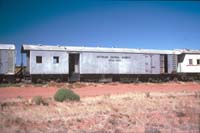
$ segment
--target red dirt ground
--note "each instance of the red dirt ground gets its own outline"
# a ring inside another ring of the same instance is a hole
[[[112,94],[119,94],[129,92],[167,92],[186,91],[199,91],[200,89],[200,84],[195,82],[182,82],[178,83],[172,82],[168,83],[155,84],[151,83],[129,84],[116,83],[100,84],[92,84],[86,85],[86,83],[80,83],[81,88],[78,88],[72,89],[77,93],[82,97],[94,96]],[[0,100],[4,100],[10,98],[15,98],[18,96],[20,96],[24,98],[31,98],[35,96],[52,97],[55,93],[57,91],[58,87],[54,86],[48,87],[37,87],[29,86],[27,87],[10,87],[0,88]]]

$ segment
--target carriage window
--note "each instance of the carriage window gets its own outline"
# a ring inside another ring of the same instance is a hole
[[[200,59],[197,59],[197,65],[200,65]]]
[[[36,63],[42,63],[42,56],[36,56]]]
[[[59,57],[58,56],[54,56],[53,59],[53,64],[55,64],[59,63]]]
[[[189,65],[193,65],[193,60],[191,59],[189,59]]]

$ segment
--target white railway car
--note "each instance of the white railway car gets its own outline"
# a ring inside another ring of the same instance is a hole
[[[178,57],[178,67],[177,72],[180,73],[200,73],[200,50],[188,50],[184,49],[186,50],[178,50],[182,52],[181,53]]]
[[[22,53],[26,53],[27,57],[27,73],[29,73],[33,81],[42,78],[47,79],[51,79],[56,78],[64,80],[77,81],[86,79],[91,78],[91,79],[106,78],[114,79],[126,76],[135,75],[150,75],[169,74],[177,72],[177,58],[180,53],[179,51],[167,50],[157,50],[137,49],[115,48],[84,47],[60,46],[54,46],[32,45],[22,45]]]
[[[191,78],[200,80],[200,50],[189,50],[185,49],[179,50],[163,50],[141,49],[113,48],[91,47],[58,46],[31,45],[27,45],[23,44],[21,50],[22,53],[26,54],[26,58],[27,62],[26,70],[23,74],[30,76],[31,80],[35,82],[39,80],[50,80],[73,81],[98,81],[102,79],[112,81],[121,81],[121,79],[129,79],[129,81],[133,81],[137,80],[146,81],[153,79],[165,81],[175,78],[182,80],[187,80]],[[15,45],[11,44],[0,44],[0,82],[9,80],[15,77],[19,78],[19,75],[16,76],[15,69],[16,54]],[[19,70],[23,70],[22,68]],[[22,75],[20,78],[24,76]]]

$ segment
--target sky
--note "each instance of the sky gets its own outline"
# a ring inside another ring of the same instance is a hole
[[[0,0],[0,44],[12,43],[16,45],[17,51],[17,64],[21,63],[20,49],[21,45],[24,44],[62,45],[77,46],[107,47],[128,48],[160,49],[180,49],[184,48],[193,49],[200,49],[200,1],[141,1],[142,2],[134,1],[106,0],[27,0]]]

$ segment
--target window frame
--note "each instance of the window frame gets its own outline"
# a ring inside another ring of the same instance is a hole
[[[189,65],[193,65],[193,59],[189,59]]]
[[[197,59],[197,65],[200,65],[200,59]]]
[[[42,64],[42,56],[36,56],[36,64]]]
[[[53,56],[53,64],[59,64],[60,60],[59,61],[59,56]]]

